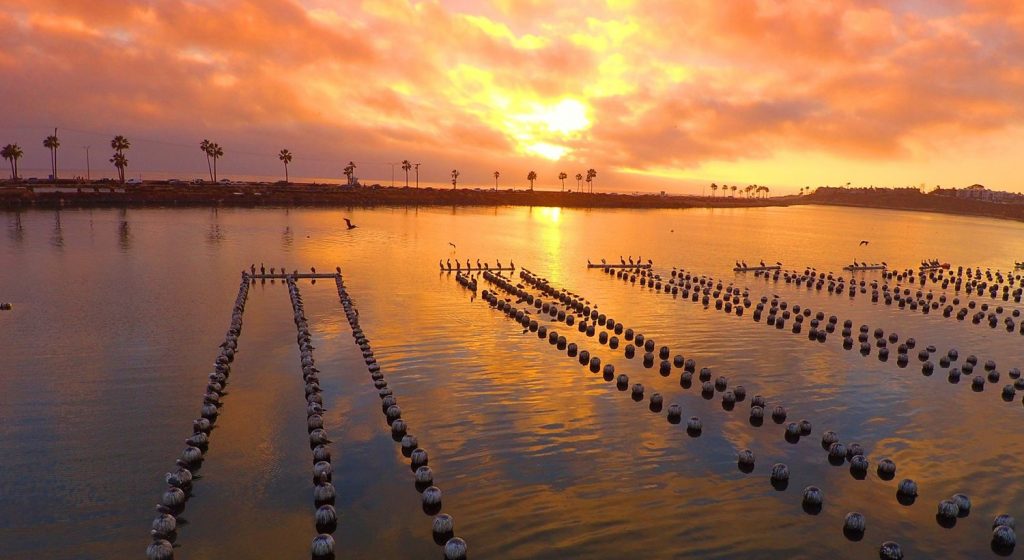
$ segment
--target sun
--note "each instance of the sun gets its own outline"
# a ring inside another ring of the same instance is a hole
[[[518,143],[521,150],[552,160],[558,160],[571,150],[560,142],[568,141],[591,126],[591,122],[587,115],[587,106],[581,101],[570,98],[565,98],[553,103],[533,102],[525,104],[525,110],[509,117],[506,127]]]

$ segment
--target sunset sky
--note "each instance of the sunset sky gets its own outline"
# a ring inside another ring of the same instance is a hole
[[[126,3],[109,0],[0,0],[1,143],[18,142],[25,150],[22,168],[44,170],[49,160],[41,140],[59,126],[61,167],[84,169],[84,145],[91,145],[93,176],[115,176],[108,162],[110,136],[123,133],[133,142],[128,173],[158,172],[185,177],[203,177],[207,165],[197,143],[206,137],[223,145],[222,175],[279,175],[278,149],[294,152],[293,177],[339,177],[346,162],[354,160],[360,177],[390,180],[392,161],[421,161],[421,180],[444,182],[453,166],[461,171],[460,185],[493,185],[493,170],[501,171],[503,186],[524,186],[527,171],[537,170],[541,188],[557,188],[556,174],[598,169],[597,190],[699,192],[707,183],[765,184],[777,193],[826,184],[964,186],[978,182],[997,189],[1024,191],[1020,167],[1024,135],[1024,3],[1011,0],[793,1],[688,0],[561,2],[551,0],[493,1],[159,0]]]

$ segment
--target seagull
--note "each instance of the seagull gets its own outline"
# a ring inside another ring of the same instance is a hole
[[[607,264],[605,259],[603,257],[601,260],[602,265],[603,264]]]
[[[454,243],[450,242],[447,243],[454,248],[456,248],[456,245]]]
[[[870,244],[868,240],[863,240],[861,241],[860,242],[861,247],[862,246]]]
[[[354,229],[358,226],[352,224],[349,218],[344,218],[344,220],[349,230]]]

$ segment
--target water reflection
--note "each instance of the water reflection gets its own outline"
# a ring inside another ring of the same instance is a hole
[[[61,213],[59,209],[54,212],[54,223],[53,232],[51,238],[51,244],[58,249],[63,249],[64,245],[64,241],[63,228],[61,222]]]
[[[11,240],[17,243],[24,241],[24,227],[22,223],[22,211],[18,210],[11,213],[8,225],[8,233]]]
[[[747,254],[835,271],[848,259],[846,231],[871,230],[880,260],[909,264],[938,253],[953,262],[998,267],[1018,250],[1024,227],[1010,222],[909,215],[893,225],[894,212],[819,208],[651,212],[447,207],[424,209],[275,210],[132,209],[110,210],[11,213],[0,247],[0,294],[32,310],[0,316],[4,367],[0,386],[0,520],[0,552],[4,558],[134,558],[144,546],[153,504],[199,401],[242,267],[343,269],[363,326],[414,433],[424,444],[458,533],[480,558],[875,558],[881,540],[898,540],[910,557],[987,557],[991,518],[1000,513],[1023,515],[1024,486],[1007,466],[1024,462],[1017,429],[1021,403],[1003,404],[996,390],[973,394],[969,388],[842,350],[834,339],[825,345],[612,279],[584,263],[640,253],[664,270],[679,265],[845,316],[935,345],[995,359],[1004,372],[1021,360],[1017,338],[960,323],[732,275],[731,259]],[[182,558],[305,557],[312,535],[309,450],[290,304],[282,283],[254,284],[229,389],[179,542]],[[407,462],[391,437],[331,281],[302,285],[336,452],[341,524],[335,536],[352,558],[438,558]],[[671,423],[549,344],[492,309],[433,267],[447,258],[495,263],[500,255],[584,296],[609,315],[749,390],[814,423],[814,434],[790,445],[775,422],[751,427],[746,402],[729,411],[681,384],[677,370],[664,377],[572,328],[544,323],[655,393],[682,407],[683,423]],[[817,440],[827,428],[863,445],[873,465],[862,481],[829,464]],[[874,476],[878,457],[890,457],[922,490],[914,507],[898,506],[894,482]],[[975,510],[951,531],[937,526],[934,505],[958,491],[971,495]],[[864,512],[869,529],[862,542],[847,541],[841,529],[847,511]],[[826,501],[816,516],[803,512],[799,490],[811,485],[821,488]],[[774,461],[788,464],[792,475],[786,491],[774,490],[767,476]],[[736,451],[750,448],[758,459],[749,475],[737,468]],[[65,243],[62,254],[46,243],[58,220]],[[686,417],[703,421],[700,438],[686,435]],[[360,229],[340,231],[340,214],[350,216]],[[79,243],[96,221],[96,243]],[[63,277],[74,259],[76,282]]]
[[[128,252],[131,248],[132,237],[129,223],[127,219],[127,208],[121,208],[119,212],[118,239],[119,248],[121,252]]]

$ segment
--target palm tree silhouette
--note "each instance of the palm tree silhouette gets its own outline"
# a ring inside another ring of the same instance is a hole
[[[558,176],[559,181],[560,179],[561,185],[561,189],[564,193],[565,188],[564,187],[564,182],[567,177],[568,179],[568,175],[564,172],[560,172]]]
[[[412,168],[412,163],[408,160],[402,160],[402,168],[405,173],[405,186],[409,188],[409,172]]]
[[[738,189],[739,188],[735,185],[729,187],[732,193],[732,196],[734,199],[735,195],[735,194]]]
[[[0,155],[6,160],[10,162],[12,177],[11,175],[12,180],[18,179],[17,162],[23,155],[23,151],[18,144],[7,144],[0,151]]]
[[[588,184],[590,193],[594,192],[593,191],[593,180],[597,177],[597,173],[595,169],[592,168],[587,170],[586,180]]]
[[[500,176],[500,172],[498,171],[494,171],[493,174],[495,181],[495,191],[499,190],[498,189],[498,180]]]
[[[534,183],[534,182],[537,178],[537,174],[536,172],[531,170],[528,174],[527,178],[530,183],[530,191],[533,191]]]
[[[48,148],[51,153],[51,162],[52,178],[55,182],[57,179],[57,149],[59,148],[60,144],[59,140],[56,134],[56,128],[55,133],[46,137],[43,142],[44,147]]]
[[[348,185],[353,186],[353,178],[356,166],[351,160],[344,169],[344,175],[347,177]]]
[[[712,194],[713,198],[719,187],[716,183],[712,183],[710,187],[712,191],[713,195]]]
[[[224,156],[224,150],[216,143],[211,143],[208,148],[208,155],[212,158],[213,166],[213,181],[217,183],[217,160]]]
[[[206,156],[207,161],[208,165],[208,170],[211,182],[214,182],[213,173],[211,160],[210,153],[210,147],[212,143],[207,139],[203,139],[200,144],[200,147]]]
[[[124,184],[125,180],[125,169],[128,164],[128,158],[121,152],[115,152],[109,161],[114,164],[118,171],[120,183]]]
[[[121,135],[117,135],[111,140],[110,144],[111,148],[115,150],[115,154],[110,160],[118,170],[120,182],[123,184],[125,182],[124,171],[128,164],[127,158],[123,153],[130,148],[131,144],[127,138]]]
[[[457,169],[453,169],[451,172],[451,180],[453,187],[454,191],[457,187],[457,180],[460,174]]]
[[[285,169],[285,181],[286,185],[289,181],[288,170],[288,164],[292,161],[293,157],[290,151],[286,149],[282,149],[278,155],[279,160],[283,162]]]
[[[748,199],[751,197],[751,194],[755,187],[754,185],[749,185],[744,188],[744,192],[746,193]]]

